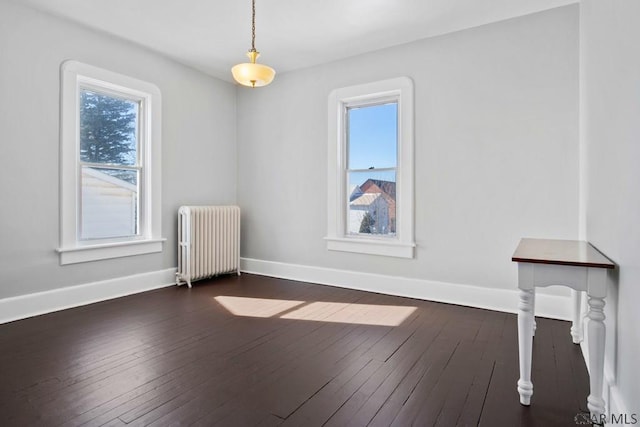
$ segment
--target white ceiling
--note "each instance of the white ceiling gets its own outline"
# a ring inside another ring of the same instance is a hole
[[[577,2],[576,0],[256,0],[256,47],[262,54],[259,61],[274,67],[280,73],[419,39],[481,25]],[[230,69],[235,63],[246,62],[245,53],[250,46],[251,0],[21,0],[20,2],[139,44],[166,55],[216,77],[231,80]]]

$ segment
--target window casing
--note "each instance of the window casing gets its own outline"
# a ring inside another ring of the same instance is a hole
[[[414,258],[413,218],[413,83],[408,77],[397,78],[334,90],[329,97],[328,186],[328,218],[327,249],[333,250],[408,258]],[[377,156],[368,156],[362,142],[355,139],[370,138],[373,142],[363,142],[377,145]],[[368,126],[374,128],[363,130],[362,124],[356,124],[357,117],[354,113],[370,115]],[[377,127],[376,120],[388,121],[394,117],[396,121]]]
[[[59,249],[61,265],[156,252],[162,251],[161,225],[160,156],[161,103],[159,90],[155,85],[116,73],[75,61],[66,61],[61,68],[60,210],[61,243]]]

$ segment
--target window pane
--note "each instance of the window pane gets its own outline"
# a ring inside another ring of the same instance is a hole
[[[81,239],[89,239],[133,236],[138,233],[138,172],[134,170],[112,169],[83,167],[81,179],[82,198],[81,215]]]
[[[110,164],[133,165],[137,164],[137,131],[139,102],[120,98],[85,89],[80,89],[80,159],[85,162]]]
[[[396,167],[397,155],[397,102],[385,104],[353,108],[347,108],[348,134],[348,169],[364,169]]]
[[[389,236],[395,236],[396,230],[396,171],[376,171],[348,172],[348,193],[347,234],[365,234]]]

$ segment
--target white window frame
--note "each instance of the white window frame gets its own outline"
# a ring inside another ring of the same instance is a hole
[[[161,97],[159,88],[153,84],[120,74],[73,60],[63,62],[61,67],[60,174],[60,246],[57,250],[60,255],[61,265],[151,253],[162,252],[164,238],[161,237]],[[79,101],[81,88],[93,89],[102,93],[111,93],[126,97],[140,102],[139,119],[139,139],[138,143],[140,162],[142,169],[139,175],[139,233],[135,236],[116,238],[80,240],[81,174],[79,127]]]
[[[414,183],[413,160],[414,142],[413,82],[408,76],[341,88],[333,90],[329,96],[328,117],[329,126],[328,149],[328,232],[325,238],[328,250],[351,252],[405,258],[413,258],[415,245],[414,238]],[[390,100],[398,101],[398,146],[396,184],[396,233],[395,237],[353,235],[347,234],[347,202],[348,198],[347,173],[347,154],[346,111],[348,107],[375,105]]]

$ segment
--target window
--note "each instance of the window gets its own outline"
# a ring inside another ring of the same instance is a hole
[[[352,236],[363,235],[371,235],[393,237],[396,232],[396,182],[397,160],[397,100],[393,98],[374,104],[367,104],[359,106],[346,106],[345,135],[347,153],[346,165],[347,191],[349,196],[346,203],[347,217],[347,234]]]
[[[160,196],[160,92],[155,85],[75,61],[68,61],[63,64],[61,72],[61,216],[61,264],[67,264],[162,251]]]
[[[404,77],[334,90],[329,97],[328,225],[327,248],[333,250],[412,258],[415,245],[413,239],[413,86],[409,78]]]

